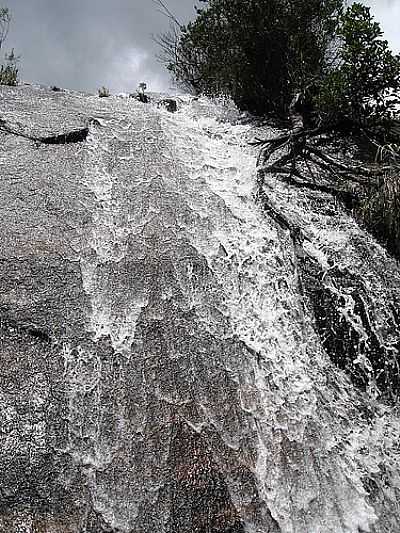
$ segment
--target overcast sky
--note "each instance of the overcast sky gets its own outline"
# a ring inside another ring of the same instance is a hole
[[[168,90],[171,85],[169,77],[155,57],[158,49],[151,36],[168,29],[168,20],[159,12],[153,0],[0,0],[0,6],[8,6],[12,14],[13,20],[6,48],[15,47],[16,52],[22,56],[20,68],[22,80],[75,89],[93,91],[104,85],[114,92],[135,90],[140,81],[147,82],[149,90]],[[394,50],[400,51],[400,0],[364,0],[372,8]],[[183,23],[193,17],[195,0],[164,0]]]

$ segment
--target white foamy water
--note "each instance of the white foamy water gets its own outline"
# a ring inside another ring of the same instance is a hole
[[[247,144],[253,133],[231,104],[181,98],[178,114],[124,100],[112,103],[102,126],[92,126],[87,144],[83,182],[91,194],[91,217],[82,233],[80,269],[91,307],[86,326],[96,348],[82,348],[82,352],[66,353],[66,376],[70,386],[70,451],[78,463],[88,465],[89,485],[95,507],[109,524],[124,531],[172,531],[177,514],[168,489],[178,475],[171,463],[183,424],[191,428],[224,480],[232,505],[246,532],[329,533],[388,532],[398,519],[398,504],[388,500],[398,492],[398,420],[392,412],[355,388],[343,372],[332,365],[319,337],[314,317],[305,300],[293,240],[254,200],[257,152]],[[318,267],[327,289],[341,300],[340,314],[367,344],[371,333],[366,330],[351,291],[336,285],[328,275],[333,263],[360,276],[374,297],[369,307],[371,330],[385,347],[393,349],[398,339],[389,326],[393,312],[388,305],[400,276],[382,249],[367,236],[369,259],[356,237],[364,234],[337,205],[334,219],[302,193],[295,195],[272,176],[269,181],[271,201],[291,220],[295,220],[307,237],[303,248]],[[384,464],[390,491],[373,497],[368,492],[368,480],[378,477]],[[105,353],[100,344],[110,341],[112,350]],[[367,405],[374,411],[371,419],[363,415]],[[391,273],[380,267],[391,264]]]

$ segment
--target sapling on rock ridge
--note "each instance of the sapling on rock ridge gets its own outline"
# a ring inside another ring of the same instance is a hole
[[[145,82],[141,82],[138,86],[138,93],[137,97],[139,101],[143,103],[147,103],[149,102],[149,98],[148,95],[145,94],[146,88],[147,90],[147,85]]]

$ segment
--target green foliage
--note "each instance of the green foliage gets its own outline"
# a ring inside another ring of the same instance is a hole
[[[382,38],[383,33],[378,23],[374,21],[369,8],[357,3],[351,6],[343,17],[340,32],[344,42],[341,55],[343,62],[342,70],[346,80],[346,94],[354,113],[360,112],[360,108],[366,100],[373,99],[379,107],[385,109],[385,95],[388,90],[398,90],[400,86],[400,57],[393,55],[388,46],[388,42]]]
[[[220,0],[201,0],[206,6],[202,9],[196,8],[197,17],[187,25],[161,37],[160,43],[164,51],[164,61],[177,82],[193,92],[211,95],[230,95],[239,107],[257,114],[264,114],[275,111],[281,114],[287,111],[294,93],[302,93],[312,110],[315,122],[346,122],[379,133],[383,137],[394,111],[394,102],[387,99],[388,93],[400,90],[400,59],[391,52],[378,23],[374,21],[369,8],[357,3],[344,10],[344,0]]]
[[[391,94],[396,94],[400,88],[400,56],[394,54],[390,51],[387,40],[382,39],[382,32],[378,23],[374,21],[369,8],[359,3],[355,3],[347,9],[341,18],[338,34],[341,40],[338,49],[339,62],[337,66],[329,71],[321,81],[320,89],[315,102],[321,116],[347,117],[355,124],[377,134],[382,134],[386,130],[395,112],[396,98],[387,98]]]
[[[209,0],[205,9],[197,9],[197,18],[178,33],[163,36],[160,43],[166,53],[167,66],[177,82],[197,93],[212,95],[230,95],[241,108],[260,114],[275,111],[281,113],[286,111],[295,91],[302,91],[322,75],[330,46],[334,38],[339,16],[342,10],[342,0],[248,0]]]
[[[0,85],[14,86],[18,85],[18,70],[17,66],[19,59],[15,54],[13,49],[9,54],[6,54],[5,58],[6,64],[0,66]]]
[[[339,68],[326,73],[324,77],[320,80],[317,93],[314,97],[314,107],[319,117],[320,122],[327,123],[336,121],[339,115],[347,111],[347,102],[345,96],[345,88],[346,82],[343,73]]]

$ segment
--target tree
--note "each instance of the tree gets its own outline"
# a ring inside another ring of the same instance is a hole
[[[339,62],[337,66],[331,69],[321,81],[320,92],[316,100],[316,107],[322,117],[335,117],[335,121],[346,119],[357,128],[361,127],[374,135],[384,136],[384,131],[390,129],[390,124],[398,99],[396,95],[400,89],[400,56],[393,54],[390,50],[387,41],[381,38],[383,34],[379,24],[375,21],[368,7],[355,3],[342,15],[338,31],[338,35],[341,40],[338,49]]]
[[[343,39],[343,45],[341,53],[342,62],[341,71],[344,82],[344,97],[348,102],[353,119],[362,122],[369,122],[370,126],[388,117],[392,110],[394,102],[387,97],[391,94],[400,90],[400,55],[395,56],[390,50],[387,41],[382,38],[383,33],[378,23],[374,21],[369,8],[357,3],[350,6],[342,19],[340,34]]]
[[[196,8],[197,18],[186,26],[174,27],[172,31],[159,39],[167,66],[177,82],[197,93],[212,95],[230,95],[239,107],[257,114],[263,114],[273,111],[280,113],[287,111],[294,92],[301,90],[320,77],[325,65],[330,44],[335,37],[335,31],[342,9],[343,0],[252,0],[199,0],[208,5],[203,9]]]

